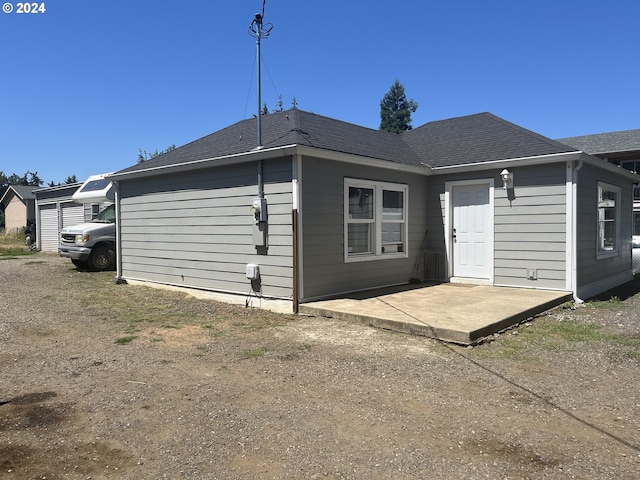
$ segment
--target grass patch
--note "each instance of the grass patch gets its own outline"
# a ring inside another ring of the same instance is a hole
[[[187,327],[202,327],[202,343],[218,338],[250,334],[255,331],[283,325],[300,319],[296,316],[276,313],[265,310],[246,308],[242,306],[195,298],[183,292],[159,289],[138,285],[118,284],[114,282],[114,272],[91,272],[70,268],[70,262],[62,262],[46,254],[36,257],[26,258],[24,263],[40,259],[47,267],[52,266],[50,274],[55,276],[56,282],[51,284],[50,289],[42,292],[41,300],[63,305],[67,312],[79,312],[90,321],[107,323],[117,329],[112,338],[142,337],[148,334],[159,337],[168,332]],[[4,236],[0,234],[0,249],[7,245],[2,243]],[[18,249],[28,253],[24,246],[17,245]],[[163,345],[158,341],[155,345]]]
[[[29,250],[22,247],[5,247],[0,250],[0,255],[5,256],[25,256],[32,255],[36,252]]]
[[[19,257],[27,256],[36,254],[37,252],[24,245],[24,233],[6,233],[4,234],[0,234],[0,259],[15,259]]]
[[[547,318],[541,318],[526,326],[522,326],[512,332],[506,333],[495,341],[475,349],[480,357],[501,359],[526,360],[541,350],[558,352],[574,350],[580,346],[591,345],[606,345],[621,349],[623,355],[631,359],[640,360],[640,339],[606,332],[601,325],[570,320],[559,321]]]
[[[133,340],[137,338],[137,336],[132,335],[130,336],[121,337],[115,340],[115,343],[119,345],[123,345],[131,343]]]
[[[602,300],[596,299],[586,302],[586,306],[599,309],[604,308],[621,307],[623,304],[619,297],[615,296],[611,296],[608,300]]]
[[[270,348],[266,346],[262,346],[254,349],[251,349],[243,351],[242,356],[245,359],[259,358],[264,356],[266,353],[270,351]]]

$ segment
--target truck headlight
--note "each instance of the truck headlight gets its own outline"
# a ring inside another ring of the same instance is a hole
[[[87,234],[78,234],[76,235],[75,236],[75,243],[85,243],[89,241],[89,235]]]

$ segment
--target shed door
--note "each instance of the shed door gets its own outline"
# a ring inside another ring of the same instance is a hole
[[[492,266],[490,262],[491,237],[490,233],[491,215],[489,200],[489,186],[485,184],[461,185],[453,187],[453,229],[452,233],[453,243],[453,276],[470,278],[489,279]]]
[[[62,228],[84,223],[84,206],[81,204],[74,203],[69,202],[69,203],[62,203]]]
[[[59,235],[58,220],[58,212],[57,205],[53,204],[54,205],[40,205],[40,211],[39,234],[41,243],[40,247],[42,251],[57,252],[58,248]]]

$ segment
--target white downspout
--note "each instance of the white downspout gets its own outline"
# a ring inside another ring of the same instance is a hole
[[[119,186],[119,181],[112,181],[115,192],[115,203],[116,225],[116,275],[114,278],[114,283],[118,284],[127,283],[122,277],[122,264],[121,231],[121,200]]]
[[[303,273],[304,269],[303,254],[303,225],[301,221],[303,214],[301,201],[302,181],[302,155],[296,153],[292,158],[293,179],[292,184],[292,197],[293,209],[298,218],[296,239],[297,241],[297,270],[294,274],[297,284],[297,293],[299,298],[304,298],[304,277]]]
[[[567,162],[567,175],[566,184],[567,206],[567,247],[566,251],[567,255],[567,289],[572,291],[574,301],[579,304],[584,302],[577,294],[577,229],[578,208],[577,195],[578,173],[583,165],[583,161],[579,160],[575,166],[573,161]]]

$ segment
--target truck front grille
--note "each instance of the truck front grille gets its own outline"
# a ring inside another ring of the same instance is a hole
[[[62,243],[74,244],[75,242],[75,234],[63,234],[62,233],[61,238]]]

